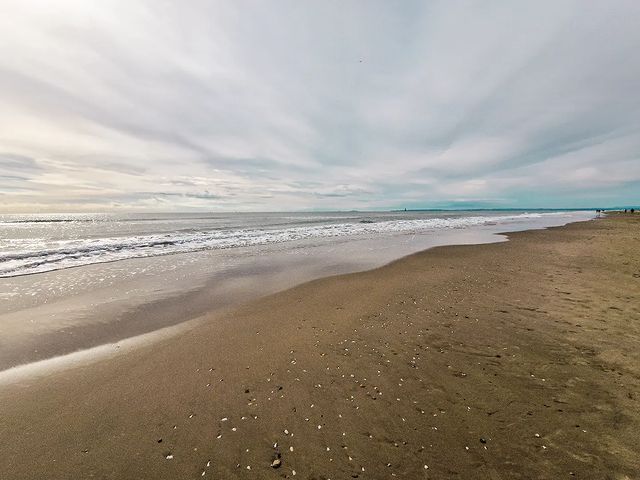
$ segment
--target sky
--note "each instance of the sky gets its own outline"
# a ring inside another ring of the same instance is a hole
[[[135,211],[244,211],[423,208],[602,207],[640,204],[640,2],[636,0],[372,1],[272,1],[56,0],[0,0],[0,212]]]

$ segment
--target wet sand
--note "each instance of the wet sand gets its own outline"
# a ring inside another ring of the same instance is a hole
[[[37,274],[0,279],[0,373],[7,369],[141,336],[179,325],[207,314],[231,309],[262,296],[275,293],[315,279],[377,268],[399,258],[437,246],[488,243],[507,240],[498,232],[523,230],[563,225],[569,222],[592,218],[592,212],[557,212],[553,214],[501,224],[490,224],[458,229],[440,228],[418,234],[360,235],[338,238],[312,239],[259,246],[195,252],[94,264]]]
[[[608,218],[547,230],[509,234],[511,242],[485,245],[441,247],[407,257],[377,270],[317,280],[252,302],[232,312],[212,315],[186,332],[100,362],[0,386],[0,479],[136,478],[299,478],[308,479],[379,478],[638,478],[640,459],[640,216],[613,215]],[[270,467],[276,457],[281,461],[279,468]]]

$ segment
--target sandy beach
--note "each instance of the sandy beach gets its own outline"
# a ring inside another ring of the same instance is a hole
[[[320,279],[251,302],[233,311],[211,314],[185,332],[109,359],[0,386],[0,479],[164,479],[299,478],[306,479],[385,478],[546,479],[551,478],[640,479],[640,215],[613,214],[605,218],[550,229],[509,234],[509,243],[440,247],[412,255],[375,270]]]

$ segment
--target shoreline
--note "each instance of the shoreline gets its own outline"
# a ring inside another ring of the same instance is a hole
[[[53,360],[57,364],[60,356],[88,358],[86,350],[108,351],[110,347],[139,337],[141,341],[159,336],[153,332],[175,331],[177,326],[192,322],[215,312],[221,313],[266,295],[270,295],[316,279],[371,270],[405,257],[437,246],[479,244],[508,241],[508,234],[515,231],[543,229],[550,225],[524,224],[494,225],[427,234],[416,240],[401,237],[384,239],[355,239],[330,243],[323,247],[313,249],[301,257],[290,256],[290,246],[260,256],[250,255],[229,271],[223,271],[194,281],[192,285],[159,294],[150,293],[142,300],[119,302],[94,303],[98,298],[112,295],[113,289],[98,293],[89,292],[79,297],[49,302],[36,307],[7,313],[0,317],[2,336],[0,343],[0,379],[13,369],[34,370],[29,365]],[[545,219],[548,223],[559,222],[563,224],[584,220],[569,220]],[[92,270],[101,268],[98,264],[79,268]],[[217,262],[214,258],[202,261],[205,266]],[[80,306],[91,304],[92,308],[83,313]],[[398,241],[403,247],[384,247]],[[148,281],[153,286],[159,281],[150,277]],[[364,255],[361,251],[371,249],[371,254]],[[133,261],[153,262],[153,258]],[[120,269],[128,267],[125,260]],[[62,322],[53,319],[60,317],[65,318]]]
[[[618,215],[595,221],[509,234],[509,242],[432,248],[369,271],[319,279],[259,299],[183,333],[108,359],[0,388],[0,449],[6,461],[0,465],[0,477],[21,478],[294,478],[314,479],[399,477],[404,478],[633,478],[640,467],[636,432],[640,429],[640,282],[640,260],[637,236],[640,218]],[[278,470],[269,466],[277,454],[283,463]]]

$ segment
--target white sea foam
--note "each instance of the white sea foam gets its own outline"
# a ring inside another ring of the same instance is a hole
[[[0,277],[10,277],[38,273],[91,264],[117,261],[132,258],[148,257],[213,249],[223,249],[280,243],[306,239],[399,233],[419,233],[436,229],[464,228],[487,224],[516,222],[551,215],[568,215],[567,211],[550,213],[521,213],[509,215],[479,215],[383,220],[369,220],[365,217],[342,217],[343,223],[332,223],[300,225],[301,217],[296,217],[298,225],[289,227],[266,226],[262,228],[219,228],[198,230],[188,229],[141,235],[124,235],[101,238],[63,238],[44,241],[38,238],[23,238],[6,240],[0,254]]]

